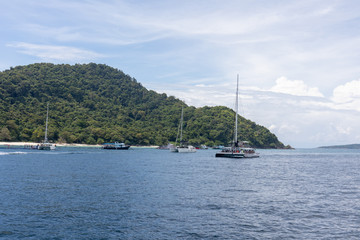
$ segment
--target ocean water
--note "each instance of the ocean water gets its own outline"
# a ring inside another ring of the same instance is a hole
[[[185,154],[173,153],[165,150],[147,149],[134,149],[126,151],[109,151],[91,148],[60,148],[53,152],[18,149],[0,149],[0,239],[360,239],[360,151],[354,150],[307,149],[289,150],[259,150],[261,157],[254,159],[232,159],[214,158],[216,150],[200,150],[196,153]]]

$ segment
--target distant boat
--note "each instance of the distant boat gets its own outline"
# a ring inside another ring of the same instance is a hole
[[[233,145],[230,147],[223,147],[221,152],[216,153],[215,157],[232,158],[252,158],[259,157],[259,155],[254,149],[250,147],[248,142],[247,141],[243,141],[239,142],[238,139],[237,135],[238,127],[238,94],[239,76],[237,76],[237,80],[236,99],[235,106],[236,110],[235,117],[235,123],[234,136]]]
[[[182,140],[183,124],[183,108],[182,106],[181,118],[179,127],[180,131],[180,145],[175,147],[175,146],[171,148],[170,147],[170,151],[174,152],[183,153],[192,153],[196,152],[196,148],[194,146],[188,145]],[[177,143],[177,138],[176,141]]]
[[[213,146],[212,149],[221,149],[225,147],[221,145],[216,145],[218,146]]]
[[[52,143],[49,143],[47,136],[48,128],[48,118],[49,106],[49,102],[47,105],[46,125],[45,132],[45,137],[43,143],[40,143],[37,147],[38,150],[54,150],[56,149],[56,145]]]
[[[102,146],[103,149],[112,150],[128,150],[130,147],[130,145],[126,145],[125,143],[113,142],[115,143],[104,143]]]
[[[201,146],[197,146],[196,149],[199,149],[206,150],[209,148],[205,145],[199,145]]]

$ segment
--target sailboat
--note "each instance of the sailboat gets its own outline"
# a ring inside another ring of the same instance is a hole
[[[45,132],[45,137],[43,143],[39,144],[38,146],[38,150],[54,150],[56,149],[56,145],[51,143],[50,144],[47,137],[48,125],[48,118],[49,106],[49,102],[47,105],[46,125]]]
[[[235,123],[234,136],[233,145],[230,147],[224,147],[221,152],[216,153],[215,157],[232,158],[252,158],[259,157],[259,154],[251,147],[250,147],[248,142],[247,141],[243,141],[239,142],[238,139],[237,135],[238,129],[238,91],[239,79],[239,75],[237,75],[237,80],[236,97],[235,106],[236,110],[235,117]]]
[[[196,152],[196,148],[193,146],[185,144],[186,143],[182,140],[183,124],[183,108],[182,106],[181,118],[179,127],[178,132],[180,129],[180,145],[175,147],[170,148],[170,151],[174,152],[185,153],[192,153]],[[176,141],[177,143],[177,138]]]

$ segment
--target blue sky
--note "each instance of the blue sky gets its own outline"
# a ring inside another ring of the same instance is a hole
[[[174,96],[195,107],[223,105],[234,108],[236,74],[240,75],[240,114],[253,121],[270,129],[283,143],[298,147],[315,147],[323,145],[360,143],[360,2],[353,0],[316,0],[230,1],[226,0],[140,1],[133,0],[95,1],[42,0],[32,1],[19,0],[1,1],[0,18],[0,71],[11,67],[39,62],[64,63],[72,64],[93,62],[106,64],[121,70],[135,78],[148,89]]]

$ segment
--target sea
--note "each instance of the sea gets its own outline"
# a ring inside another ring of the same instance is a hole
[[[47,151],[0,148],[0,239],[163,239],[360,239],[360,150],[328,149],[258,150],[261,158],[241,159],[214,158],[217,150],[199,150],[195,153],[173,153],[167,150],[136,148],[121,151],[92,148],[59,147],[54,151]]]

